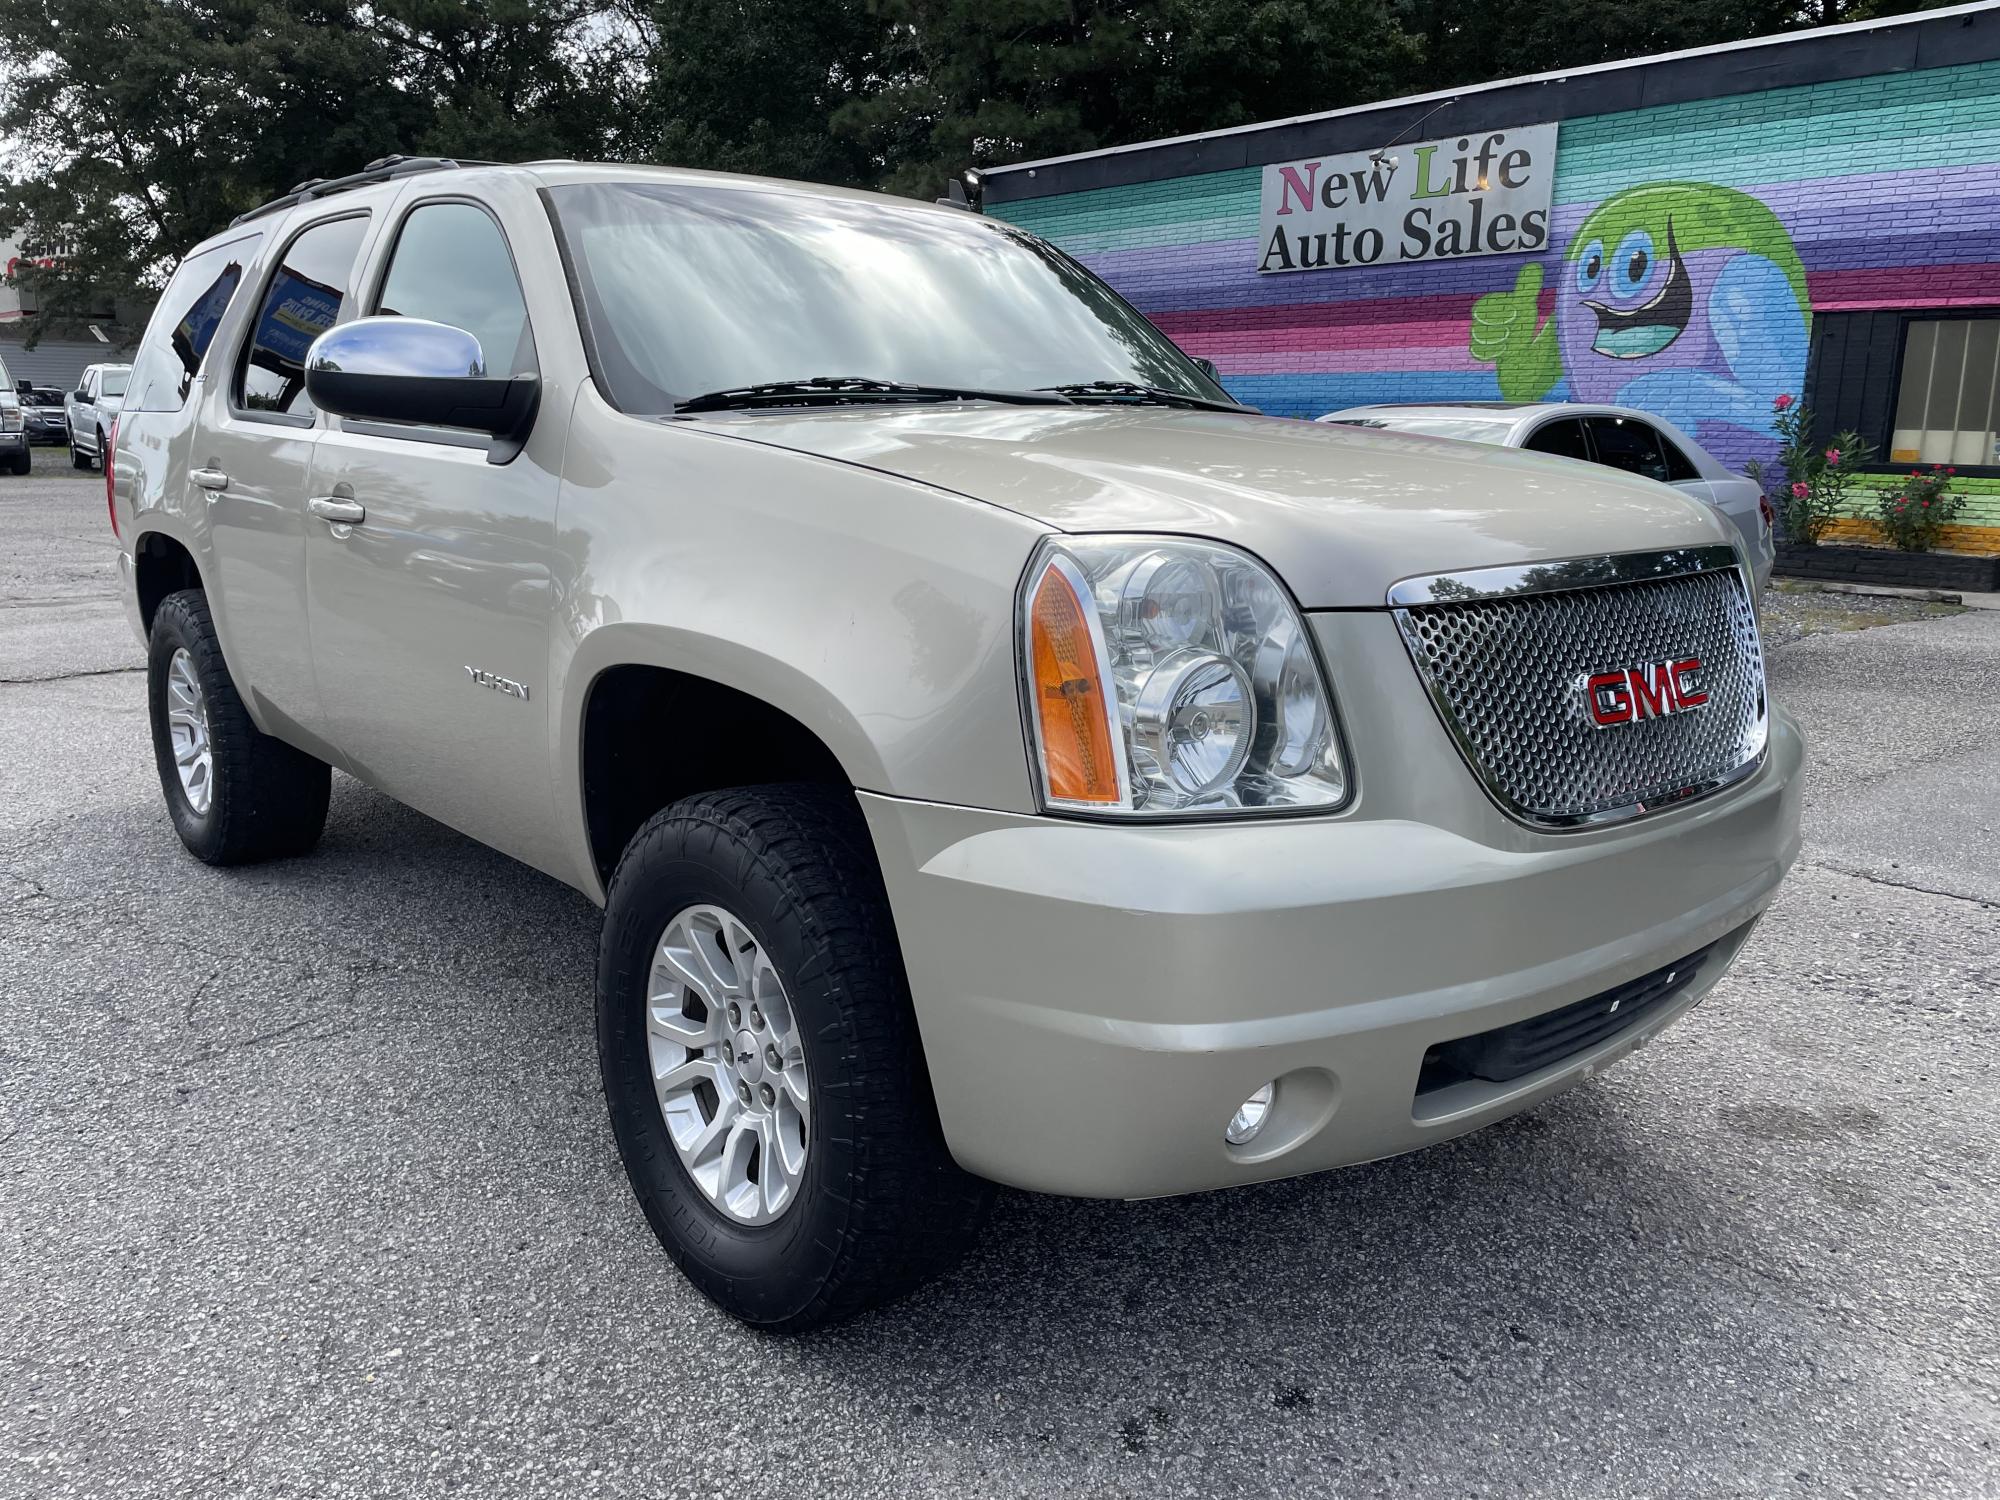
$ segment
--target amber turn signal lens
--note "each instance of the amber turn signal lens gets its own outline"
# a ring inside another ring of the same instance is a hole
[[[1031,608],[1031,654],[1036,713],[1049,799],[1074,804],[1116,806],[1122,802],[1109,714],[1111,710],[1085,603],[1062,568],[1051,560],[1037,585]]]

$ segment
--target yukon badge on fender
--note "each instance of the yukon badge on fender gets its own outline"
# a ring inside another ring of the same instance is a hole
[[[462,668],[473,683],[525,701],[529,699],[530,693],[526,684],[468,664]]]

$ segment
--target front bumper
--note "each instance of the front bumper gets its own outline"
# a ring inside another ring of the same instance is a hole
[[[1515,826],[1447,776],[1434,718],[1421,741],[1401,688],[1362,724],[1348,720],[1361,768],[1400,738],[1405,775],[1340,816],[1209,826],[1093,825],[863,795],[896,920],[946,1139],[967,1170],[1026,1189],[1098,1197],[1141,1197],[1209,1189],[1365,1161],[1435,1143],[1528,1107],[1641,1046],[1694,1005],[1728,966],[1798,851],[1803,741],[1793,720],[1775,712],[1763,766],[1718,797],[1604,832],[1542,835]],[[1419,1075],[1433,1045],[1537,1017],[1709,949],[1668,1000],[1629,1026],[1506,1084],[1472,1080],[1418,1095]],[[1269,1124],[1246,1148],[1229,1147],[1222,1130],[1244,1097],[1270,1079],[1281,1080]]]

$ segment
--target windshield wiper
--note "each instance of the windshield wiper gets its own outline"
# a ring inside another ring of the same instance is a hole
[[[800,380],[774,381],[704,393],[676,402],[673,409],[677,415],[768,406],[818,405],[852,402],[895,401],[989,401],[1003,404],[1028,405],[1069,404],[1069,397],[1061,392],[992,390],[889,381],[865,377],[818,376]]]
[[[1041,388],[1037,390],[1076,399],[1094,399],[1234,412],[1247,412],[1253,410],[1233,401],[1215,400],[1129,381],[1097,380]]]

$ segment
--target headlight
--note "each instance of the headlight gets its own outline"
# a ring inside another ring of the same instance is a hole
[[[1023,671],[1043,801],[1052,809],[1143,817],[1331,808],[1345,801],[1349,785],[1331,699],[1303,620],[1276,578],[1250,556],[1217,544],[1146,537],[1075,537],[1045,542],[1031,564],[1023,597]]]

